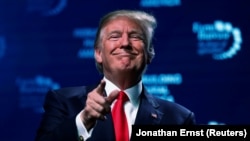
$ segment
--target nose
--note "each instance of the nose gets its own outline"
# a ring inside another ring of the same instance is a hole
[[[124,34],[126,35],[123,35],[121,43],[121,47],[126,47],[130,46],[130,41],[128,35]]]

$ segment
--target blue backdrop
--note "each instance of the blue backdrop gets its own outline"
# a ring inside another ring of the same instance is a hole
[[[62,87],[93,84],[99,82],[101,77],[95,68],[93,56],[93,42],[99,18],[108,12],[119,9],[140,9],[152,13],[159,20],[154,40],[156,56],[142,79],[151,93],[164,99],[177,102],[187,107],[195,112],[199,124],[250,124],[250,97],[249,93],[250,75],[250,44],[249,40],[250,34],[250,5],[244,0],[208,0],[204,1],[196,0],[135,0],[131,1],[123,0],[116,1],[112,0],[12,0],[0,0],[0,112],[0,141],[30,141],[34,140],[35,133],[43,112],[42,107],[44,97],[48,89],[56,89]]]

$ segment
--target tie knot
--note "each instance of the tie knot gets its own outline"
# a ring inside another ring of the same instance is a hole
[[[122,100],[120,101],[125,102],[129,100],[129,99],[125,92],[124,91],[120,91],[118,96],[117,100]]]

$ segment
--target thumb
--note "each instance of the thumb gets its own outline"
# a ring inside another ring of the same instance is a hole
[[[106,96],[106,99],[110,105],[112,104],[114,100],[118,97],[119,93],[119,91],[118,90],[114,90],[114,92],[113,90],[107,98]]]

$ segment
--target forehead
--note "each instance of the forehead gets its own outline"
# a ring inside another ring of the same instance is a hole
[[[104,29],[109,30],[109,31],[112,30],[117,30],[127,28],[129,30],[142,31],[142,30],[141,26],[137,20],[129,18],[130,17],[126,17],[122,16],[124,17],[117,17],[109,21],[105,24]]]

